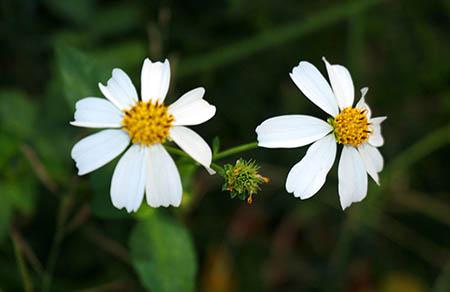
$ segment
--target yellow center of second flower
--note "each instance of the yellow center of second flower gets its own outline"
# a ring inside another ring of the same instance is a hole
[[[163,143],[166,139],[175,117],[168,112],[168,107],[161,103],[154,103],[150,101],[148,102],[139,101],[130,109],[124,111],[125,114],[121,123],[124,129],[129,135],[133,143],[138,143],[144,145],[150,145],[158,143]]]
[[[336,138],[336,141],[340,144],[350,145],[357,146],[367,141],[369,133],[370,133],[368,119],[366,114],[366,110],[349,107],[341,111],[335,118],[331,123],[334,129],[334,133]]]

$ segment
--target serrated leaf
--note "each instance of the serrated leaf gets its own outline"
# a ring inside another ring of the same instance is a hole
[[[162,214],[160,210],[144,221],[140,221],[135,227],[130,238],[130,244],[132,263],[140,279],[143,286],[149,290],[157,292],[185,292],[194,291],[195,287],[195,279],[197,268],[195,253],[190,235],[185,227],[173,219]]]

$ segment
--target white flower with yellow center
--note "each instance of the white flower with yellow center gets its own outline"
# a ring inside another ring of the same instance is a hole
[[[179,173],[173,160],[162,145],[167,140],[172,140],[184,151],[200,164],[209,169],[213,154],[207,143],[196,133],[185,126],[201,124],[214,116],[216,108],[203,100],[204,88],[199,87],[188,92],[168,107],[163,103],[168,91],[170,78],[170,66],[168,60],[153,63],[146,58],[141,73],[141,99],[138,98],[137,92],[129,77],[120,69],[114,69],[106,86],[99,84],[100,89],[106,98],[88,97],[76,102],[75,121],[70,123],[75,126],[90,128],[110,128],[84,138],[74,145],[71,154],[81,175],[94,171],[112,160],[125,150],[132,141],[132,145],[120,159],[114,171],[111,184],[111,197],[113,205],[117,208],[125,208],[129,212],[138,210],[146,193],[146,202],[153,207],[179,206],[182,198],[182,186]]]
[[[338,188],[341,206],[344,210],[354,202],[358,202],[364,199],[367,193],[367,173],[379,184],[378,174],[383,168],[383,158],[377,148],[383,145],[384,141],[381,132],[381,124],[387,117],[378,117],[372,118],[370,109],[364,99],[368,89],[364,87],[361,91],[362,96],[359,102],[354,106],[354,88],[351,76],[347,69],[340,65],[331,65],[323,58],[327,69],[331,87],[316,67],[308,62],[303,61],[289,74],[293,81],[308,99],[331,116],[327,122],[311,116],[303,115],[288,115],[269,118],[256,128],[259,146],[270,148],[293,148],[307,145],[313,143],[308,149],[304,158],[291,169],[287,177],[286,186],[287,191],[302,199],[311,198],[323,185],[336,157],[337,144],[342,144],[343,148],[338,167]]]

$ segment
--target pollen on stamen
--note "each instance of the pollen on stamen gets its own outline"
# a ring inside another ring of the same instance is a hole
[[[357,146],[367,141],[370,133],[368,120],[365,109],[361,109],[349,107],[341,111],[331,122],[334,129],[334,134],[336,138],[336,141],[340,144]]]
[[[174,119],[173,115],[168,112],[168,107],[161,103],[154,103],[150,101],[148,102],[139,101],[130,109],[124,111],[124,116],[121,123],[124,129],[129,135],[133,143],[138,143],[144,145],[150,145],[158,143],[163,143],[167,138]]]

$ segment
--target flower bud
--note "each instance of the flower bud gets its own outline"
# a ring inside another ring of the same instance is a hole
[[[238,159],[234,165],[230,164],[224,165],[224,175],[225,182],[223,186],[223,190],[230,192],[231,199],[237,197],[242,200],[246,200],[248,204],[252,204],[254,195],[261,190],[260,185],[263,183],[268,183],[270,179],[259,174],[259,167],[254,160],[250,160]]]

